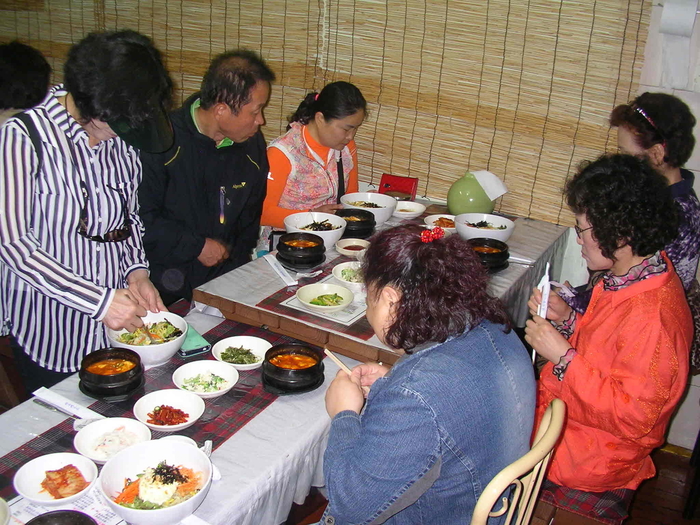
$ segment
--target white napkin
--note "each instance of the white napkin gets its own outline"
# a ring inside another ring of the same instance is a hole
[[[488,171],[474,171],[473,174],[489,198],[493,201],[507,192],[507,188],[503,182],[494,174]]]
[[[104,416],[93,411],[88,408],[76,403],[57,393],[49,390],[44,387],[42,387],[32,393],[33,395],[42,401],[53,406],[62,412],[76,416],[79,418],[88,420],[93,419],[103,419]]]

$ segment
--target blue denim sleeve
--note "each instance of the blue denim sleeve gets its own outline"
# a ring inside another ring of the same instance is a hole
[[[324,473],[329,499],[327,514],[334,517],[336,525],[345,523],[368,524],[383,514],[384,519],[413,502],[431,486],[440,465],[440,438],[433,412],[423,401],[418,393],[396,386],[382,391],[370,398],[363,416],[347,411],[337,414],[332,421],[328,445],[324,458]]]

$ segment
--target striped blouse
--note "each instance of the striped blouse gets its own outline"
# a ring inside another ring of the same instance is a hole
[[[142,224],[138,215],[137,190],[142,174],[138,152],[117,137],[90,147],[88,134],[57,100],[66,93],[61,86],[55,86],[39,106],[27,111],[37,127],[43,145],[41,173],[37,173],[38,159],[24,124],[13,118],[0,129],[0,312],[2,316],[2,333],[12,333],[29,356],[40,366],[59,372],[76,372],[84,355],[107,345],[106,329],[101,320],[106,314],[116,289],[126,287],[126,277],[131,271],[148,267],[142,244]],[[122,227],[124,223],[124,206],[128,206],[132,224],[132,237],[122,242],[102,243],[91,241],[76,233],[82,209],[87,208],[87,235],[96,236]],[[81,180],[87,188],[87,200],[81,190]]]

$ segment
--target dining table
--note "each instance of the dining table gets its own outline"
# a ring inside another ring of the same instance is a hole
[[[274,395],[263,390],[260,369],[240,372],[240,379],[231,391],[219,398],[205,400],[206,409],[201,419],[191,427],[177,433],[193,438],[201,446],[206,438],[214,441],[211,459],[221,474],[221,478],[212,482],[209,492],[193,516],[183,521],[183,525],[277,525],[286,521],[293,503],[303,503],[311,487],[323,485],[322,461],[330,425],[324,402],[325,391],[340,367],[327,357],[324,362],[324,382],[314,391],[292,395]],[[94,486],[89,495],[65,506],[47,507],[29,503],[15,492],[12,483],[14,473],[27,461],[44,454],[58,452],[73,452],[74,419],[30,399],[0,415],[0,494],[10,505],[13,525],[25,524],[31,517],[50,511],[63,508],[81,510],[103,525],[122,525],[126,523],[111,513]],[[108,403],[88,397],[80,391],[78,373],[49,389],[106,417],[133,417],[132,407],[137,398],[154,389],[175,387],[170,378],[173,370],[188,361],[213,358],[210,353],[187,359],[175,355],[167,364],[146,370],[146,386],[126,402]],[[182,301],[173,311],[184,314],[186,321],[212,343],[234,334],[261,337],[274,344],[299,342],[287,337],[205,313]],[[357,361],[340,355],[346,366],[353,367]],[[168,434],[154,431],[152,438],[157,439]]]

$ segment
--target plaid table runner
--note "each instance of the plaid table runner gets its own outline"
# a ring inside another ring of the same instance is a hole
[[[205,399],[205,412],[195,425],[176,433],[190,437],[200,444],[207,440],[212,440],[214,450],[279,397],[263,390],[260,368],[253,370],[239,372],[240,378],[232,390],[225,395],[212,399]],[[21,466],[30,460],[49,453],[64,452],[74,452],[73,445],[74,431],[72,418],[68,418],[0,459],[0,496],[8,501],[17,495],[12,485],[13,476]],[[194,360],[213,359],[212,354],[186,359],[175,355],[167,364],[152,368],[145,373],[146,384],[127,401],[119,403],[109,403],[98,400],[88,407],[106,417],[133,417],[132,407],[136,400],[147,393],[166,388],[175,388],[171,378],[173,371],[183,364]],[[298,342],[294,339],[230,320],[225,320],[204,335],[206,340],[213,343],[226,337],[244,335],[264,338],[274,345],[283,343]],[[190,304],[182,301],[170,307],[171,311],[183,315],[188,311]],[[157,439],[170,434],[152,430],[152,438]]]
[[[256,306],[279,314],[283,314],[305,322],[311,323],[316,326],[358,338],[367,341],[373,336],[374,332],[365,316],[348,326],[308,313],[282,305],[281,303],[294,296],[297,290],[298,285],[281,289],[260,302]],[[300,286],[315,283],[329,276],[334,266],[340,263],[355,260],[348,257],[341,256],[322,266],[320,275],[310,278],[302,278]]]

